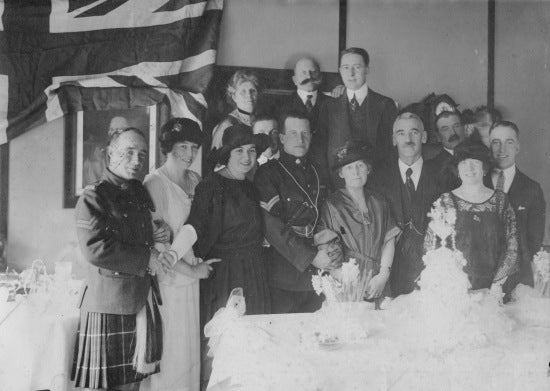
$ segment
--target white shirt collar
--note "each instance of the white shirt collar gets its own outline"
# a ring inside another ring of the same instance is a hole
[[[454,156],[454,149],[449,149],[445,147],[442,148],[450,154]]]
[[[401,176],[403,183],[407,182],[406,181],[406,172],[408,168],[411,168],[412,170],[411,178],[416,188],[417,188],[421,172],[423,165],[423,158],[421,157],[410,166],[406,164],[400,159],[398,159],[398,164]]]
[[[503,191],[507,194],[509,190],[515,176],[517,170],[515,164],[503,170],[502,171],[504,175],[504,184]],[[493,169],[492,177],[493,187],[496,187],[498,178],[500,171],[499,169],[495,169],[494,171]]]
[[[366,82],[359,89],[354,91],[349,89],[346,89],[347,97],[350,102],[354,95],[360,107],[367,96],[368,92],[368,86]]]
[[[304,90],[298,89],[296,90],[298,95],[302,101],[305,106],[307,99],[308,94],[309,95],[312,95],[312,105],[315,106],[317,99],[318,95],[318,91],[313,91],[309,92]]]

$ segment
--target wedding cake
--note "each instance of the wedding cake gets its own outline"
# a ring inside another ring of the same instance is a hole
[[[387,318],[399,323],[399,327],[408,330],[409,340],[421,348],[437,354],[460,347],[469,347],[482,345],[511,331],[512,323],[499,304],[498,298],[488,294],[488,290],[470,291],[471,286],[467,274],[462,270],[467,261],[454,245],[454,225],[456,218],[454,211],[435,207],[430,214],[431,218],[430,227],[432,232],[440,238],[441,247],[429,249],[423,258],[425,266],[418,283],[420,290],[396,299],[389,308]],[[444,247],[447,237],[451,238],[451,248]]]

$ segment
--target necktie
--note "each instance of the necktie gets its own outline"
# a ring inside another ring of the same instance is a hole
[[[356,111],[356,110],[358,106],[358,101],[356,100],[355,93],[350,101],[352,111]]]
[[[497,178],[495,189],[496,190],[504,191],[504,184],[505,180],[503,172],[503,170],[498,170],[499,172]]]
[[[307,95],[307,99],[305,103],[306,108],[308,113],[312,113],[311,112],[313,108],[313,104],[312,101],[313,95]]]
[[[413,170],[409,167],[406,171],[406,182],[405,182],[410,199],[411,198],[415,191],[415,186],[413,181],[411,177]]]

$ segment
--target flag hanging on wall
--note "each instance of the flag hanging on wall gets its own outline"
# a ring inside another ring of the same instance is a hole
[[[172,115],[194,119],[200,122],[206,109],[206,102],[203,96],[212,76],[224,0],[0,0],[0,127],[0,144],[8,141],[35,125],[61,117],[65,114],[81,110],[123,109],[153,105],[165,99],[169,102]]]

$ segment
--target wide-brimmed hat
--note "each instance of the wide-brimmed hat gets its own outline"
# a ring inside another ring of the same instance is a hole
[[[371,149],[369,144],[365,142],[357,140],[352,140],[347,142],[342,146],[338,148],[334,151],[334,162],[332,168],[334,171],[346,165],[354,162],[359,160],[363,160],[372,167]]]
[[[453,159],[456,166],[462,161],[468,159],[473,159],[478,160],[482,162],[486,165],[491,165],[492,161],[490,151],[485,145],[480,142],[470,139],[466,139],[454,148],[454,155]]]
[[[254,134],[251,127],[241,124],[235,124],[225,129],[222,139],[222,145],[219,149],[214,151],[218,163],[222,164],[226,164],[228,160],[231,151],[242,146],[251,144],[255,145],[257,154],[258,156],[266,150],[271,145],[272,141],[268,135],[262,134]]]
[[[175,143],[180,142],[184,142],[186,141],[198,144],[200,147],[204,140],[204,135],[198,123],[188,118],[172,118],[161,127],[159,140],[161,148],[165,154],[170,151]]]

